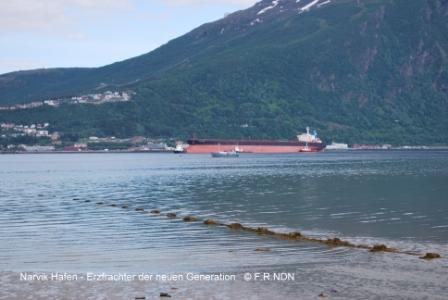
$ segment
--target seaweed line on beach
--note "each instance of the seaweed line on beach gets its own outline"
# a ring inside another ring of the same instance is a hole
[[[211,219],[206,219],[201,222],[207,226],[225,227],[231,229],[229,230],[253,233],[259,235],[291,241],[298,241],[318,243],[326,245],[330,247],[344,247],[349,248],[364,249],[374,253],[383,252],[405,254],[415,256],[419,256],[420,259],[430,260],[440,258],[442,258],[440,254],[429,252],[423,255],[422,254],[410,251],[406,251],[395,248],[389,247],[384,244],[367,245],[365,244],[355,244],[341,239],[337,237],[324,239],[308,236],[298,231],[288,232],[280,232],[274,231],[265,227],[253,227],[245,226],[240,223],[224,223]],[[155,209],[148,211],[141,207],[138,207],[133,210],[140,213],[148,213],[155,216],[160,216],[164,215],[167,219],[176,219],[179,214],[172,212],[168,212],[163,215],[160,209]],[[186,215],[181,220],[185,222],[200,222],[201,218],[190,215]],[[101,202],[96,202],[97,206],[107,205],[105,206],[128,209],[129,205],[108,204]],[[84,203],[90,203],[90,200],[85,200]],[[74,198],[75,201],[80,200],[79,198]]]

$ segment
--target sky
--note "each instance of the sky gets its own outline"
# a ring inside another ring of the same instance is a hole
[[[257,0],[0,0],[0,74],[20,70],[59,67],[97,67],[146,53],[187,32],[204,23],[220,19],[227,13],[246,8],[254,4]]]

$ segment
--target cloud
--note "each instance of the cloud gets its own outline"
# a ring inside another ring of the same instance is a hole
[[[58,66],[97,66],[145,52],[156,47],[170,39],[180,35],[203,23],[219,17],[222,10],[233,10],[250,6],[258,0],[0,0],[0,73],[21,69],[29,69]]]
[[[161,2],[171,5],[184,6],[204,6],[230,4],[235,5],[248,6],[253,4],[258,0],[0,0],[0,32],[15,30],[58,32],[67,30],[79,20],[80,16],[85,16],[94,13],[104,13],[117,12],[134,7],[139,3],[146,2],[152,3]]]
[[[180,5],[206,5],[225,4],[229,4],[246,5],[248,6],[254,4],[258,1],[256,0],[165,0],[165,2],[169,4]]]
[[[43,66],[44,64],[42,62],[30,59],[10,58],[1,58],[0,61],[0,73],[3,73],[3,70],[22,70],[39,68]]]
[[[23,30],[44,31],[63,31],[70,27],[73,23],[73,12],[80,12],[82,13],[100,11],[120,10],[129,7],[131,4],[130,0],[15,0],[13,1],[0,1],[0,31]]]

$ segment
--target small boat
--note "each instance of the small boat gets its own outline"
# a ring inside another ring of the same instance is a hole
[[[312,152],[316,152],[314,151],[309,147],[308,148],[308,143],[306,143],[305,147],[299,150],[299,152],[305,152],[307,153]]]
[[[218,158],[219,157],[239,157],[239,153],[235,151],[220,151],[218,152],[213,152],[211,153],[212,157]]]
[[[177,144],[176,147],[173,152],[176,154],[178,154],[185,153],[185,149],[182,144]]]

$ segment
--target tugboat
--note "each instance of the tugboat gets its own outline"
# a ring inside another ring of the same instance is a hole
[[[310,148],[309,149],[308,144],[306,141],[305,147],[299,150],[299,152],[306,152],[304,153],[316,152],[314,151]]]
[[[237,145],[234,150],[234,152],[238,153],[242,153],[245,151],[242,149],[240,149],[238,145]]]
[[[211,153],[212,157],[216,158],[223,157],[239,157],[239,153],[235,151],[220,151],[218,152],[213,152]]]
[[[186,152],[185,149],[181,143],[178,143],[175,148],[173,152],[177,154],[185,153]]]
[[[238,146],[236,146],[233,150],[229,151],[223,151],[220,148],[219,150],[218,152],[211,152],[212,157],[216,158],[223,157],[239,157],[240,150]],[[220,147],[220,145],[219,144],[219,149]]]

